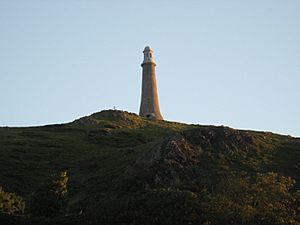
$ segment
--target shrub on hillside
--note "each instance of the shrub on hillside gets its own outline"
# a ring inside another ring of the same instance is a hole
[[[20,215],[24,213],[25,205],[23,198],[13,193],[5,192],[1,186],[0,187],[0,212],[13,215]]]
[[[64,212],[66,205],[67,184],[68,180],[67,171],[63,171],[58,174],[53,176],[49,179],[35,192],[33,194],[29,207],[29,214],[33,216],[37,216],[52,217],[64,214]]]

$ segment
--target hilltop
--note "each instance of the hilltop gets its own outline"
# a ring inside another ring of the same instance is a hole
[[[2,214],[2,220],[17,224],[165,224],[299,224],[298,214],[300,173],[300,139],[268,132],[240,130],[222,126],[213,126],[191,125],[173,122],[148,120],[131,113],[115,110],[106,110],[76,120],[70,123],[35,127],[12,128],[8,127],[0,128],[0,185],[4,190],[21,196],[26,203],[24,216],[9,216]],[[53,174],[68,171],[68,180],[65,212],[56,217],[39,219],[32,216],[26,209],[35,193]]]

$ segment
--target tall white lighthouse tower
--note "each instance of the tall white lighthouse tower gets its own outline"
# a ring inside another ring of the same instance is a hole
[[[153,54],[153,50],[148,46],[146,46],[143,52],[144,54],[144,59],[142,64],[141,65],[143,69],[142,74],[142,92],[140,110],[139,115],[146,118],[158,120],[163,120],[163,118],[160,112],[158,97],[157,87],[156,80],[156,72],[155,70],[156,64],[154,60]]]

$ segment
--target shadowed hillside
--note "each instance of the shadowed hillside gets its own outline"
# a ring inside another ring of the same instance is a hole
[[[0,217],[4,224],[160,224],[299,224],[299,191],[300,139],[266,132],[246,131],[220,126],[210,126],[190,125],[173,122],[146,120],[132,113],[114,110],[107,110],[76,120],[72,123],[37,127],[15,128],[0,128],[0,186],[7,192],[21,196],[25,203],[25,211],[14,216],[10,215],[4,210]],[[58,193],[55,188],[59,188],[59,182],[63,183],[60,194],[62,204],[56,204],[58,194],[53,199],[58,210],[53,212],[55,216],[35,215],[33,204],[42,207],[49,201],[48,193]],[[65,170],[63,182],[54,176],[61,173]]]

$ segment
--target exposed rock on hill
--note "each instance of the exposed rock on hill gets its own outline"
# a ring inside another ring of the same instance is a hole
[[[140,180],[146,181],[141,185],[146,189],[151,187],[152,188],[156,187],[173,188],[179,187],[182,183],[183,180],[188,180],[193,179],[196,175],[194,168],[199,162],[199,150],[196,149],[187,142],[183,136],[179,134],[175,134],[167,139],[161,143],[156,144],[149,149],[149,151],[143,153],[143,155],[137,159],[133,166],[128,169],[127,172],[126,177],[130,179],[130,180],[135,179],[139,176],[143,176],[142,179],[138,178]]]
[[[241,131],[230,128],[224,127],[204,127],[185,131],[183,135],[194,145],[199,146],[204,149],[213,149],[225,152],[228,154],[233,154],[242,151],[245,153],[252,151],[256,151],[259,147],[257,143],[255,143],[253,135],[248,131]]]

